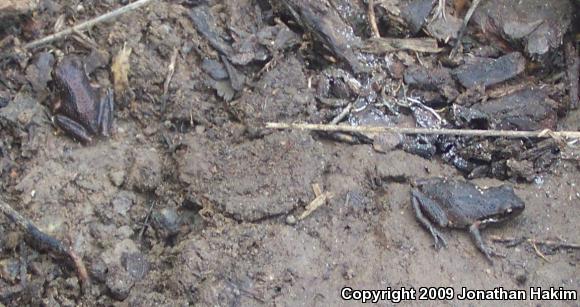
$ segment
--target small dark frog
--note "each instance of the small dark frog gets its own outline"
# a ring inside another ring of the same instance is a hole
[[[96,89],[92,87],[88,78],[79,59],[72,57],[66,58],[58,65],[53,73],[56,83],[61,95],[61,100],[53,109],[56,114],[53,119],[56,125],[74,137],[85,143],[90,143],[92,140],[92,136],[97,135],[108,137],[112,128],[113,114],[113,95],[110,89],[103,95],[97,93]]]
[[[435,241],[436,248],[446,244],[445,240],[440,232],[434,227],[432,222],[441,227],[469,229],[477,247],[491,263],[491,255],[497,255],[484,244],[479,229],[483,228],[488,225],[495,224],[511,219],[522,213],[525,207],[524,202],[516,195],[511,187],[506,185],[482,189],[469,182],[457,180],[448,180],[440,178],[421,179],[413,183],[414,187],[411,191],[411,200],[418,221],[429,230]]]

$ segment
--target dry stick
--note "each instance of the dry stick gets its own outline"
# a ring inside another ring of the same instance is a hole
[[[78,276],[81,287],[81,291],[85,292],[88,291],[89,282],[90,282],[87,270],[81,258],[70,248],[64,246],[62,242],[51,236],[43,232],[30,221],[24,217],[9,205],[0,199],[0,211],[6,215],[11,221],[17,224],[30,240],[29,244],[40,250],[46,250],[61,258],[69,259],[74,266]]]
[[[348,115],[353,105],[351,104],[353,103],[349,103],[341,112],[341,113],[334,118],[331,122],[331,124],[335,125],[337,124]]]
[[[568,243],[561,242],[549,240],[544,241],[544,240],[531,239],[527,239],[528,241],[533,243],[535,244],[547,246],[553,248],[561,248],[576,249],[580,249],[580,244]]]
[[[490,239],[495,242],[506,243],[511,247],[521,244],[525,242],[532,243],[539,245],[547,246],[553,248],[561,248],[576,249],[580,249],[580,244],[574,243],[568,243],[560,241],[548,240],[540,240],[531,238],[523,237],[518,238],[512,237],[503,237],[494,235],[490,235]]]
[[[379,133],[389,133],[437,135],[472,136],[495,137],[518,138],[580,138],[580,132],[576,131],[552,131],[548,129],[540,131],[522,131],[500,130],[482,130],[460,129],[440,129],[418,128],[390,127],[360,126],[330,125],[321,124],[275,123],[271,122],[266,124],[266,128],[277,129],[286,129],[309,130],[333,132]]]
[[[174,47],[173,53],[171,57],[165,82],[164,82],[162,99],[163,101],[164,106],[166,102],[170,84],[173,77],[175,71],[175,67],[178,54],[178,49]]]
[[[533,248],[536,254],[545,261],[549,263],[550,262],[545,256],[538,248],[536,244],[533,242],[529,242]]]
[[[155,0],[139,0],[132,3],[100,16],[82,23],[45,37],[31,42],[24,45],[21,47],[26,50],[34,48],[54,41],[60,39],[77,31],[80,32],[85,30],[97,24],[114,18],[118,16],[141,7],[148,4]]]
[[[577,51],[572,42],[567,42],[565,46],[565,55],[568,67],[567,72],[569,90],[570,102],[570,108],[575,109],[579,107],[579,80],[580,58],[577,53]]]
[[[324,192],[316,197],[315,199],[306,206],[305,210],[297,219],[302,220],[309,216],[309,215],[325,203],[327,199],[328,199],[332,198],[333,194],[329,192]]]
[[[464,35],[467,28],[467,26],[475,10],[479,5],[481,1],[482,0],[474,0],[465,17],[456,41],[455,44],[450,53],[449,58],[453,58],[455,55],[459,46],[460,44],[461,46],[461,40]]]
[[[374,10],[374,0],[369,0],[368,3],[368,16],[369,22],[373,36],[378,38],[379,36],[380,38],[380,33],[376,22],[376,18]]]
[[[561,248],[574,249],[580,249],[580,244],[568,243],[549,240],[540,240],[522,237],[522,238],[505,237],[495,236],[491,236],[491,240],[495,242],[507,243],[509,247],[512,247],[526,242],[530,244],[538,256],[547,262],[550,262],[540,250],[539,251],[538,245],[543,245],[552,248],[557,249]]]

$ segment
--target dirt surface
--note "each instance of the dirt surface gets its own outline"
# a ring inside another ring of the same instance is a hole
[[[310,42],[298,42],[308,35],[274,21],[268,29],[281,45],[275,48],[261,43],[267,33],[256,19],[269,20],[262,1],[229,1],[211,6],[220,24],[230,24],[238,30],[233,46],[242,46],[226,60],[215,51],[223,41],[208,42],[197,30],[191,16],[196,1],[162,1],[97,26],[86,34],[94,44],[73,37],[33,51],[28,59],[3,65],[1,73],[0,110],[0,187],[1,197],[45,232],[64,242],[83,258],[90,272],[91,287],[81,296],[77,274],[63,262],[24,244],[22,232],[5,218],[0,219],[0,304],[43,306],[188,306],[339,306],[355,304],[340,299],[340,288],[377,289],[430,286],[479,289],[520,289],[558,287],[580,290],[580,249],[546,247],[525,242],[512,247],[490,238],[525,238],[580,243],[580,165],[577,147],[565,149],[550,168],[531,177],[533,182],[479,178],[472,181],[482,187],[510,183],[527,206],[522,215],[502,226],[483,230],[484,239],[499,255],[491,266],[472,243],[467,231],[443,230],[449,246],[435,251],[432,238],[417,222],[409,200],[412,180],[429,177],[463,178],[466,174],[437,156],[429,160],[400,149],[377,150],[377,143],[343,142],[323,134],[301,131],[272,131],[258,128],[267,121],[327,123],[342,111],[316,101],[322,89],[315,84],[329,74],[312,57]],[[124,45],[131,47],[129,78],[131,94],[117,101],[113,136],[83,146],[50,123],[51,104],[61,98],[46,71],[64,55],[79,55],[87,64],[91,79],[101,90],[113,86],[108,64]],[[115,1],[58,1],[45,1],[34,22],[20,33],[25,39],[42,37],[61,15],[66,23],[91,18],[121,5]],[[312,187],[316,184],[332,197],[305,219],[298,218],[316,195]],[[558,128],[580,130],[580,110],[558,115]],[[578,302],[527,302],[517,304],[578,306]],[[171,58],[176,51],[175,70],[165,92]],[[225,65],[202,64],[208,54]],[[456,300],[438,303],[453,306],[465,304]],[[402,56],[393,65],[414,60]],[[390,75],[404,77],[392,66]],[[523,69],[522,62],[517,63],[517,76]],[[271,60],[262,62],[260,50]],[[245,54],[244,44],[253,46]],[[556,121],[553,110],[550,125]]]

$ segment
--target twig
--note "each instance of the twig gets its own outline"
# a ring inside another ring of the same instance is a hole
[[[370,26],[373,36],[378,38],[380,37],[380,33],[376,22],[376,18],[374,10],[374,0],[368,0],[368,17]]]
[[[175,71],[175,67],[178,54],[178,49],[174,47],[173,53],[171,57],[166,78],[164,83],[163,90],[162,101],[163,109],[165,109],[169,87]]]
[[[527,241],[530,242],[530,243],[534,250],[537,255],[545,261],[549,263],[550,262],[543,254],[538,248],[536,244],[533,242]]]
[[[23,288],[27,288],[27,280],[28,254],[27,256],[28,252],[27,246],[24,241],[21,241],[19,246],[20,250],[20,283]]]
[[[151,205],[145,218],[145,220],[140,231],[139,236],[139,241],[141,241],[145,232],[147,229],[150,217],[151,217],[155,203],[154,201],[151,201]]]
[[[278,123],[270,122],[266,124],[265,128],[276,129],[286,129],[309,130],[319,131],[342,132],[375,133],[388,133],[413,134],[438,135],[472,136],[493,137],[520,138],[580,138],[580,131],[552,131],[548,129],[540,131],[522,131],[500,130],[483,130],[461,129],[445,129],[415,128],[393,127],[359,126],[334,125],[314,124],[286,123]]]
[[[580,244],[568,243],[549,240],[540,240],[529,238],[523,237],[519,238],[509,237],[491,236],[490,239],[495,242],[506,243],[508,247],[513,247],[521,244],[525,242],[530,244],[534,250],[537,255],[547,262],[550,262],[541,251],[538,247],[538,245],[543,245],[555,249],[563,248],[572,249],[580,249]]]
[[[329,192],[324,192],[318,196],[311,202],[306,206],[306,210],[297,218],[300,220],[302,220],[307,217],[313,212],[326,202],[326,200],[332,197],[332,194]]]
[[[80,32],[85,30],[99,23],[104,22],[119,16],[130,11],[137,9],[143,6],[148,4],[155,0],[139,0],[132,3],[107,13],[99,16],[90,20],[86,21],[53,34],[31,42],[24,45],[20,48],[27,50],[58,40],[75,32]]]
[[[73,30],[73,38],[74,38],[79,42],[84,45],[89,49],[99,49],[99,47],[92,39],[88,37],[83,33],[75,30],[74,32]]]
[[[406,99],[412,103],[414,105],[418,106],[423,109],[432,114],[438,121],[437,127],[438,126],[440,126],[440,124],[444,123],[444,119],[432,108],[425,105],[419,100],[411,97],[406,97]]]
[[[169,67],[168,65],[168,70],[165,82],[164,83],[164,90],[163,95],[166,96],[168,92],[170,83],[174,74],[175,70],[175,67],[178,54],[178,49],[174,47],[173,53],[171,57]]]
[[[349,103],[341,112],[341,113],[334,118],[331,122],[331,124],[335,125],[337,124],[348,115],[352,107],[352,103]]]
[[[55,238],[43,232],[30,221],[24,217],[9,205],[0,199],[0,211],[8,217],[13,222],[25,233],[30,245],[40,250],[48,251],[58,257],[70,260],[74,266],[77,273],[82,291],[86,293],[90,282],[87,270],[81,258],[69,247],[65,247],[63,243]]]
[[[553,248],[563,248],[576,249],[580,249],[580,244],[566,243],[554,241],[550,241],[550,240],[545,241],[533,239],[526,239],[530,242],[534,242],[532,243],[547,246]]]
[[[465,33],[467,28],[467,26],[472,16],[476,9],[479,5],[481,1],[482,0],[474,0],[471,6],[467,12],[462,24],[461,28],[454,45],[450,53],[449,58],[453,58],[455,55],[459,46],[461,45],[461,40]]]
[[[577,53],[577,51],[572,42],[567,42],[565,48],[565,55],[568,67],[567,71],[570,101],[570,108],[574,109],[578,108],[579,104],[579,80],[580,58]]]
[[[313,193],[314,192],[316,197],[321,196],[323,192],[318,183],[316,183],[312,184]]]
[[[361,49],[362,51],[375,54],[381,54],[401,50],[409,50],[418,52],[433,53],[440,53],[443,49],[438,47],[436,39],[430,38],[395,38],[371,37],[365,41]]]

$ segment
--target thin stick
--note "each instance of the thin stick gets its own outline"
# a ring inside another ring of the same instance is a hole
[[[46,250],[58,257],[70,260],[74,266],[78,276],[81,287],[81,291],[86,292],[90,282],[87,270],[81,258],[69,247],[65,247],[63,243],[55,238],[43,232],[30,221],[24,217],[9,205],[0,199],[0,211],[4,214],[22,230],[30,241],[31,245],[41,250]]]
[[[318,196],[310,203],[306,206],[305,210],[297,219],[302,220],[309,216],[309,215],[325,203],[328,198],[329,200],[332,196],[332,193],[328,192],[324,192],[324,193]]]
[[[178,54],[178,49],[174,47],[173,53],[171,57],[169,67],[168,65],[168,70],[165,82],[164,83],[164,89],[163,96],[166,96],[169,90],[169,86],[175,71],[175,66]]]
[[[99,23],[104,22],[119,16],[130,11],[137,9],[143,6],[148,4],[155,0],[139,0],[132,3],[105,14],[99,16],[93,19],[86,21],[53,34],[31,42],[26,44],[21,47],[26,50],[30,49],[58,40],[75,32],[80,32],[85,30]]]
[[[348,115],[352,107],[352,103],[349,103],[341,112],[341,113],[334,118],[331,122],[331,124],[335,125],[337,124]]]
[[[454,46],[451,51],[449,57],[450,58],[454,57],[456,53],[458,48],[461,44],[461,40],[467,28],[467,26],[472,16],[476,9],[479,5],[481,1],[482,0],[474,0],[465,17],[456,41]]]
[[[567,69],[569,93],[570,99],[570,108],[574,109],[578,108],[580,103],[579,99],[579,78],[580,58],[577,53],[575,46],[572,42],[567,42],[565,48],[565,55],[567,63],[568,69]]]
[[[540,131],[522,131],[500,130],[482,130],[460,129],[440,129],[418,128],[390,127],[361,126],[331,125],[318,124],[280,123],[275,123],[271,122],[266,124],[266,128],[277,129],[287,129],[308,130],[334,132],[347,132],[370,133],[389,133],[412,134],[439,135],[471,136],[494,137],[519,138],[580,138],[580,132],[576,131],[552,131],[548,129]]]
[[[152,214],[155,203],[154,201],[151,201],[151,205],[147,214],[141,230],[139,234],[139,241],[141,241],[146,230],[148,226],[149,220]]]
[[[369,22],[373,36],[378,38],[380,37],[380,33],[376,22],[376,18],[374,10],[374,0],[369,0],[368,3],[368,16]]]
[[[546,240],[541,240],[523,237],[522,238],[506,237],[495,236],[491,236],[491,240],[495,242],[505,243],[509,244],[506,246],[511,247],[516,246],[525,242],[529,243],[536,251],[540,255],[544,255],[539,252],[537,245],[541,245],[546,246],[553,249],[561,249],[559,248],[568,249],[580,249],[580,244],[574,243],[568,243],[560,241]]]
[[[171,57],[166,78],[164,83],[163,90],[163,94],[161,99],[162,101],[162,109],[165,110],[168,97],[169,87],[175,71],[175,67],[177,59],[178,53],[178,49],[174,47],[173,53]]]
[[[561,248],[576,249],[580,249],[580,244],[568,243],[553,241],[549,240],[545,241],[533,239],[528,239],[528,241],[533,243],[535,244],[547,246],[553,248]]]
[[[534,242],[530,242],[530,243],[534,250],[537,255],[545,261],[549,263],[550,262],[545,256],[538,248],[536,244]]]

